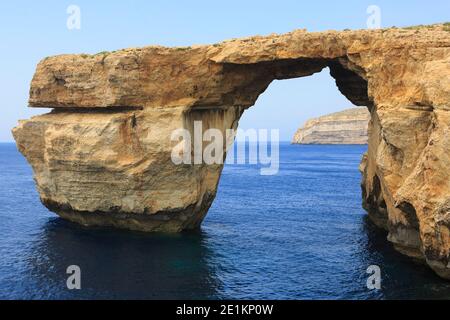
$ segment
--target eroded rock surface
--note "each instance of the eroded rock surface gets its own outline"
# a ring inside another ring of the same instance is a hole
[[[368,136],[367,132],[368,128],[368,123],[370,119],[370,114],[367,108],[352,108],[308,120],[303,127],[299,128],[292,139],[292,144],[367,144],[368,140]]]
[[[364,206],[375,223],[389,231],[389,239],[400,252],[425,260],[441,277],[450,278],[450,153],[450,33],[446,26],[437,25],[423,28],[309,33],[303,30],[280,35],[233,40],[214,45],[183,48],[147,47],[93,55],[64,55],[47,58],[39,63],[30,88],[30,106],[54,108],[52,112],[21,122],[13,131],[19,149],[32,165],[41,199],[46,206],[63,217],[87,225],[109,225],[143,231],[177,231],[198,228],[215,196],[222,165],[175,165],[170,158],[173,145],[170,139],[172,130],[182,127],[192,130],[193,120],[203,120],[203,130],[216,127],[222,130],[236,127],[244,110],[250,107],[273,80],[310,76],[328,66],[340,91],[354,104],[368,107],[371,114],[368,151],[361,164]]]

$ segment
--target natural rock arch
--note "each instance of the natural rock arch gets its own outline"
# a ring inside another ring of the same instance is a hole
[[[339,89],[354,104],[368,106],[372,114],[369,129],[369,148],[361,164],[364,206],[376,224],[389,230],[389,238],[398,250],[409,255],[423,258],[441,276],[450,278],[450,200],[449,158],[450,90],[450,33],[442,24],[424,28],[311,33],[301,30],[286,34],[227,41],[221,44],[183,48],[147,47],[93,55],[65,55],[47,58],[39,63],[30,88],[30,107],[53,107],[52,112],[21,122],[13,131],[18,147],[32,165],[42,202],[49,208],[65,218],[87,225],[107,225],[143,231],[178,231],[199,227],[215,196],[222,165],[174,165],[170,158],[173,144],[170,140],[171,132],[181,127],[190,128],[193,120],[203,120],[204,129],[217,128],[223,131],[237,127],[242,112],[253,105],[258,97],[273,80],[307,76],[329,67]]]

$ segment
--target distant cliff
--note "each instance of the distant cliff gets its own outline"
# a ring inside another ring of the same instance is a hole
[[[298,129],[293,138],[292,143],[297,144],[367,144],[368,138],[367,131],[370,114],[366,108],[351,108],[343,111],[308,120],[302,128]]]

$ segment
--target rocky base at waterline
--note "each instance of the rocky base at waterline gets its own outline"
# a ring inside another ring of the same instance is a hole
[[[292,140],[292,144],[367,144],[368,140],[368,136],[367,131],[370,118],[370,114],[367,108],[352,108],[338,112],[308,120],[303,127],[297,130]]]
[[[300,30],[285,34],[236,39],[213,45],[176,48],[156,46],[87,55],[63,55],[46,58],[39,63],[31,84],[29,103],[31,107],[46,107],[55,109],[49,113],[20,122],[12,131],[19,149],[31,165],[42,202],[64,217],[84,224],[113,225],[123,228],[174,232],[198,227],[215,196],[223,165],[177,165],[171,161],[172,151],[183,152],[187,144],[171,141],[172,132],[181,128],[193,133],[195,121],[202,121],[204,131],[212,128],[220,130],[224,137],[227,129],[236,129],[240,118],[247,108],[251,107],[272,81],[309,76],[328,67],[340,92],[356,106],[366,106],[371,114],[368,132],[368,150],[361,165],[364,206],[372,219],[390,232],[388,238],[401,252],[421,258],[442,277],[450,278],[450,137],[450,34],[448,24],[412,28],[310,33]],[[143,220],[131,217],[162,218],[163,223],[141,225]],[[170,224],[181,216],[186,223]]]
[[[203,207],[197,207],[193,206],[176,211],[164,211],[151,214],[138,214],[126,212],[122,212],[117,208],[111,208],[107,212],[99,211],[94,212],[74,210],[67,204],[61,204],[46,200],[41,200],[46,207],[61,217],[72,222],[77,223],[86,227],[111,227],[136,231],[146,232],[178,233],[187,230],[192,230],[199,229],[202,222],[214,198],[211,196],[209,201],[205,201]]]

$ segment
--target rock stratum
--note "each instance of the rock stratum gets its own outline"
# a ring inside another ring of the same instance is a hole
[[[311,119],[306,122],[304,126],[297,130],[292,140],[292,144],[367,144],[368,140],[368,136],[367,132],[370,119],[370,114],[367,108],[350,108],[342,111]]]
[[[450,278],[450,43],[450,33],[446,24],[420,28],[307,33],[304,29],[281,35],[259,36],[228,41],[213,45],[173,48],[155,46],[91,55],[63,55],[46,58],[39,63],[31,84],[29,103],[31,107],[53,108],[52,112],[20,122],[13,132],[18,148],[31,164],[42,203],[62,217],[86,225],[106,225],[135,230],[175,232],[199,227],[215,196],[223,165],[176,165],[170,160],[174,142],[170,139],[172,131],[178,128],[193,130],[193,120],[203,120],[203,130],[210,128],[228,129],[237,127],[240,116],[274,80],[309,76],[328,67],[340,91],[355,105],[368,107],[370,114],[368,149],[361,162],[363,203],[373,221],[389,233],[388,238],[400,252],[423,260],[442,277]]]

